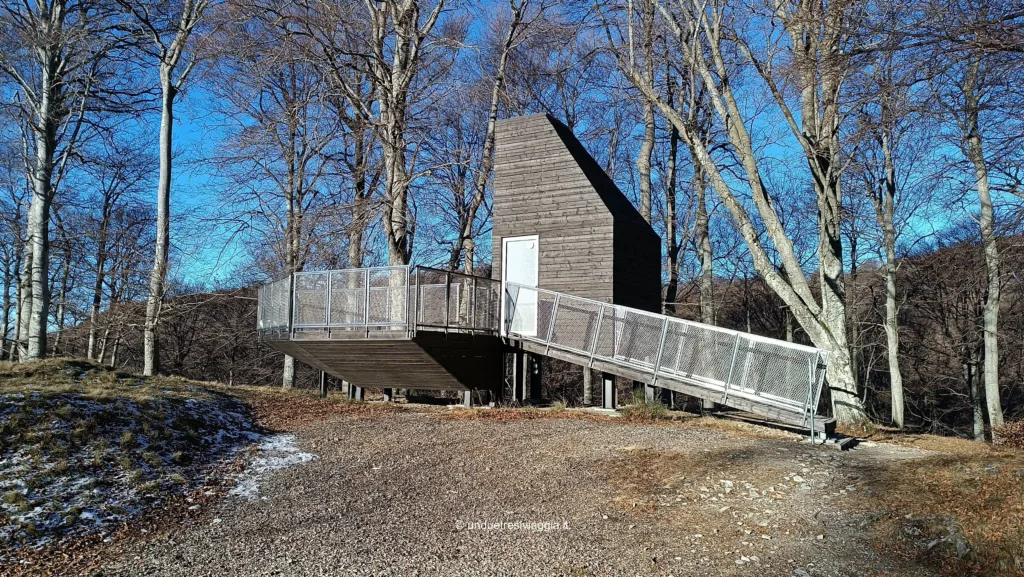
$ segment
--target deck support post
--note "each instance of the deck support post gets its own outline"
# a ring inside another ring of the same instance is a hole
[[[538,355],[530,354],[528,357],[527,367],[529,383],[529,387],[528,394],[531,401],[541,401],[541,392],[542,370],[541,357]]]
[[[394,400],[393,388],[383,388],[383,402],[393,402]]]
[[[467,408],[471,408],[473,403],[472,404],[472,399],[473,391],[467,390],[462,393],[462,403],[463,407]]]
[[[615,376],[609,373],[602,373],[602,379],[603,387],[602,400],[604,409],[616,409],[617,405],[616,398]]]
[[[320,379],[319,383],[320,391],[320,398],[327,398],[327,387],[326,374],[323,370],[320,373]]]
[[[672,409],[672,398],[671,391],[662,387],[658,387],[650,384],[644,384],[645,402],[648,403],[660,402]]]
[[[354,385],[350,383],[348,389],[348,398],[351,400],[360,401],[364,401],[364,387]]]
[[[513,354],[513,401],[519,403],[525,400],[526,375],[527,363],[527,358],[525,354],[522,350],[516,350]]]
[[[583,396],[582,404],[585,406],[589,406],[593,405],[593,389],[594,373],[591,368],[584,366],[583,369]]]

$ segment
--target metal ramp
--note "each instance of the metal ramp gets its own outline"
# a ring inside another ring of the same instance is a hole
[[[503,292],[502,334],[528,351],[578,364],[760,415],[787,424],[824,432],[832,420],[815,415],[826,371],[829,351],[635,309],[507,282]]]
[[[263,343],[359,386],[452,390],[495,389],[501,385],[502,339],[507,345],[714,402],[795,426],[823,432],[832,420],[815,415],[826,370],[828,351],[635,309],[508,282],[417,266],[399,266],[296,273],[259,289],[258,332]]]

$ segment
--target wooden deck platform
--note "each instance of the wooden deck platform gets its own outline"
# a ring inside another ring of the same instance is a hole
[[[397,332],[386,335],[376,334],[371,338],[326,338],[326,333],[298,333],[292,340],[280,339],[265,339],[266,344],[307,364],[358,386],[404,388],[431,390],[463,390],[481,389],[494,390],[501,385],[502,344],[497,336],[431,331],[418,331],[411,339],[405,331]]]

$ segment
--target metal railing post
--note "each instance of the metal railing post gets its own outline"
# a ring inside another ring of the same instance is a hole
[[[450,322],[450,310],[451,276],[451,272],[446,270],[445,295],[445,300],[444,307],[445,305],[444,325],[446,332]]]
[[[725,382],[723,398],[721,404],[727,404],[729,394],[730,384],[734,372],[735,364],[739,343],[741,337],[740,333],[737,333],[734,345],[728,376]]]
[[[598,319],[595,330],[595,333],[590,350],[590,367],[592,367],[598,344],[600,337],[600,333],[604,315],[605,305],[601,303]]]
[[[288,300],[288,308],[287,329],[290,339],[293,338],[294,316],[296,294],[295,287],[296,281],[295,274],[293,271],[289,276],[288,291],[289,289]]]
[[[547,356],[550,349],[558,308],[560,297],[560,293],[555,293],[555,298],[553,304],[553,306],[546,338],[545,340],[546,344],[545,356]]]
[[[407,329],[407,333],[411,333],[413,326],[410,315],[410,309],[411,299],[410,294],[412,269],[411,265],[406,265],[406,281],[404,286],[405,298],[405,320]]]
[[[669,324],[669,320],[666,316],[664,320],[660,342],[659,347],[654,366],[653,378],[652,386],[656,384],[657,381],[667,335],[667,331]]]
[[[328,282],[327,285],[327,296],[325,300],[326,304],[325,313],[325,321],[328,328],[328,333],[331,323],[332,301],[332,283],[333,273],[328,270],[327,275]]]
[[[472,287],[470,297],[468,301],[470,306],[469,317],[469,324],[471,329],[476,330],[476,314],[475,316],[477,300],[477,280],[475,276],[472,279]]]
[[[740,382],[741,389],[747,389],[746,385],[751,359],[752,353],[755,347],[755,341],[748,341],[747,348],[747,354],[746,354],[743,372]]]
[[[365,337],[369,338],[369,320],[370,298],[370,273],[369,269],[364,269],[364,325]]]
[[[414,327],[418,326],[421,320],[420,309],[422,305],[422,301],[420,291],[420,267],[417,267],[416,273],[414,294],[415,306],[415,312]]]
[[[814,411],[811,407],[811,400],[815,383],[815,371],[820,353],[816,353],[813,360],[808,359],[808,385],[807,400],[805,405],[804,414],[809,420],[810,441],[811,445],[815,444],[814,419]]]

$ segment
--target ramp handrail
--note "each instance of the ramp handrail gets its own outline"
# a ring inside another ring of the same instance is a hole
[[[812,427],[827,367],[828,351],[816,348],[542,289],[506,281],[503,293],[503,336],[540,343],[548,350],[555,348],[612,364],[651,375],[653,386],[660,379],[675,379],[715,392],[726,406],[730,397],[740,397],[803,416],[804,425]]]

